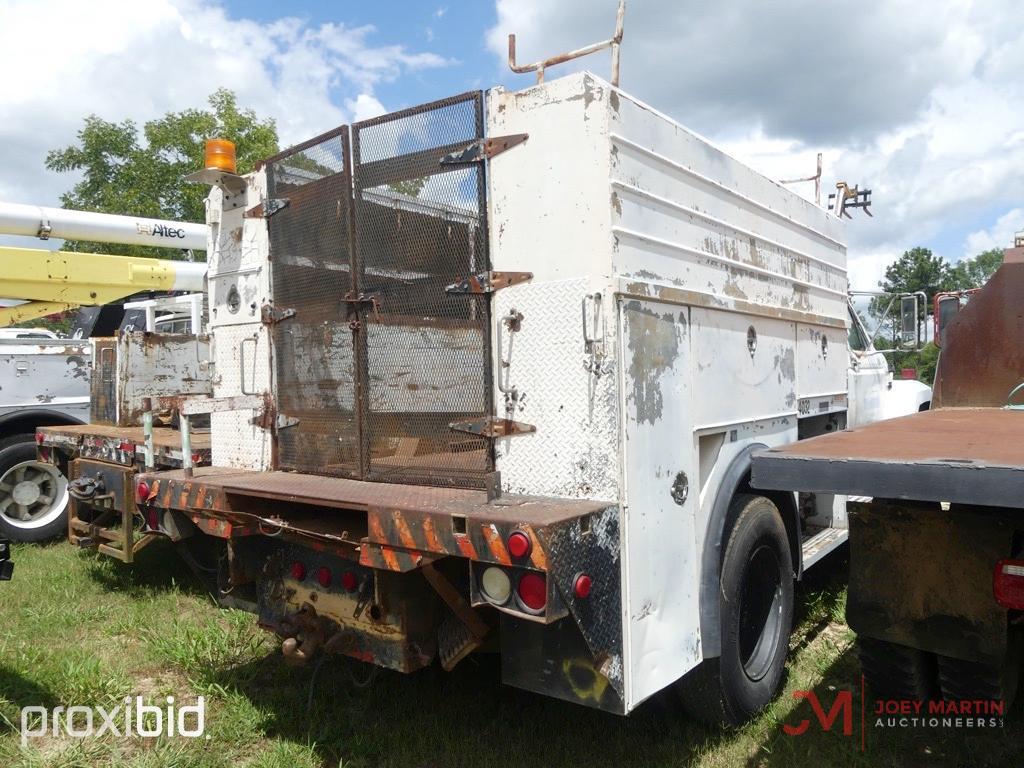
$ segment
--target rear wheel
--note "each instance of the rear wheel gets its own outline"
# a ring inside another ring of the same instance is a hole
[[[37,460],[36,446],[33,433],[10,437],[0,443],[0,536],[17,542],[37,542],[57,537],[66,533],[69,498],[67,480],[57,467]]]
[[[680,682],[680,691],[685,708],[696,718],[708,723],[738,725],[748,720],[772,700],[778,691],[782,681],[793,615],[793,576],[791,555],[785,526],[776,506],[767,498],[747,494],[735,496],[729,513],[736,521],[730,533],[722,564],[720,587],[721,605],[721,657],[704,662]]]
[[[1020,635],[1015,631],[1010,637],[1005,660],[1002,665],[988,664],[963,660],[945,656],[938,656],[938,678],[943,698],[950,701],[977,700],[1004,701],[1008,708],[1015,699],[1020,680],[1022,647]]]
[[[924,701],[934,698],[937,692],[937,679],[936,660],[933,654],[894,643],[861,636],[857,640],[857,649],[863,675],[873,694],[879,698]]]

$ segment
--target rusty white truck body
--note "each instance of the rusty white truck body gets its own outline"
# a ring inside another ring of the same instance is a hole
[[[476,92],[342,127],[281,153],[244,178],[212,172],[208,214],[212,398],[193,403],[191,412],[210,412],[211,467],[144,473],[137,486],[139,509],[153,531],[181,539],[202,535],[224,538],[230,556],[223,559],[236,604],[247,589],[263,624],[283,636],[285,653],[297,661],[333,651],[410,672],[439,658],[449,668],[492,633],[500,639],[503,678],[511,684],[623,714],[722,652],[721,573],[733,499],[746,491],[751,453],[845,427],[850,413],[868,421],[887,408],[892,374],[870,343],[852,349],[843,224],[837,217],[745,166],[675,121],[587,72],[516,91]],[[845,497],[781,492],[768,497],[785,525],[790,575],[796,575],[846,539]],[[927,393],[900,407],[917,411]]]

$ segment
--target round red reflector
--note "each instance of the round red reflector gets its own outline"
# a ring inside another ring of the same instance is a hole
[[[316,577],[318,582],[321,586],[326,588],[331,585],[332,577],[331,571],[326,567],[322,567],[318,569]]]
[[[592,578],[585,574],[579,574],[575,580],[574,587],[574,591],[576,596],[581,599],[584,599],[588,597],[591,591],[592,585]]]
[[[306,577],[306,566],[302,563],[297,561],[292,563],[290,570],[291,577],[298,581],[303,581]]]
[[[139,481],[136,486],[136,497],[139,504],[147,503],[149,497],[150,489],[148,485],[145,481]]]
[[[519,580],[517,587],[517,593],[522,603],[529,609],[535,611],[540,611],[544,609],[546,602],[546,578],[542,575],[530,572],[523,575]]]
[[[348,592],[354,592],[358,586],[358,578],[352,571],[344,571],[341,577],[341,586]]]
[[[525,533],[518,531],[511,533],[507,541],[507,548],[512,557],[519,558],[525,557],[529,552],[531,548],[531,541]]]

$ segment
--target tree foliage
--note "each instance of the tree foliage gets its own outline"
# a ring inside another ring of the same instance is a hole
[[[963,259],[951,268],[951,273],[957,290],[963,290],[982,287],[1002,264],[1004,253],[1003,249],[993,248],[982,252],[972,258]]]
[[[209,190],[204,186],[185,183],[182,177],[203,167],[204,141],[210,137],[227,138],[236,144],[239,173],[251,171],[256,162],[277,152],[278,142],[275,122],[271,119],[260,120],[252,109],[239,109],[234,92],[219,88],[208,98],[209,110],[191,109],[170,113],[144,124],[141,135],[134,121],[109,122],[95,115],[87,116],[74,145],[48,152],[45,167],[58,172],[80,172],[83,178],[60,198],[65,208],[184,221],[203,222],[205,214],[203,201]],[[181,252],[172,249],[66,241],[63,249],[174,258],[181,258]]]
[[[919,309],[921,322],[929,322],[935,293],[964,290],[983,286],[1003,262],[1003,249],[990,249],[952,265],[926,248],[916,247],[908,250],[887,268],[879,287],[887,293],[896,294],[923,292],[927,297],[926,305]],[[893,352],[893,366],[897,373],[904,367],[917,369],[919,379],[929,384],[933,382],[940,349],[932,342],[928,342],[918,351]],[[899,301],[889,303],[889,297],[874,298],[870,310],[878,319],[886,314],[881,327],[888,329],[891,339],[884,336],[875,339],[876,349],[894,349],[898,338],[899,328]]]

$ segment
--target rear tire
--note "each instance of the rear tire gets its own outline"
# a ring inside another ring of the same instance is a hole
[[[720,584],[721,610],[721,657],[707,660],[680,681],[679,690],[685,708],[693,717],[713,725],[739,725],[749,720],[775,697],[781,687],[793,615],[793,577],[792,560],[786,529],[776,506],[766,497],[744,494],[735,496],[730,507],[730,517],[735,519],[723,556]]]
[[[937,660],[939,684],[943,698],[947,700],[982,700],[1004,701],[1007,708],[1011,706],[1016,696],[1020,681],[1022,648],[1020,634],[1015,632],[1009,639],[1006,659],[1002,665],[998,666],[952,658],[947,656],[938,656]]]
[[[934,654],[889,642],[861,636],[857,640],[858,654],[864,679],[874,695],[879,698],[924,701],[935,698],[938,689],[936,663]]]
[[[57,467],[38,461],[34,434],[20,434],[0,441],[0,536],[17,542],[39,542],[67,534],[69,497],[66,479]]]

